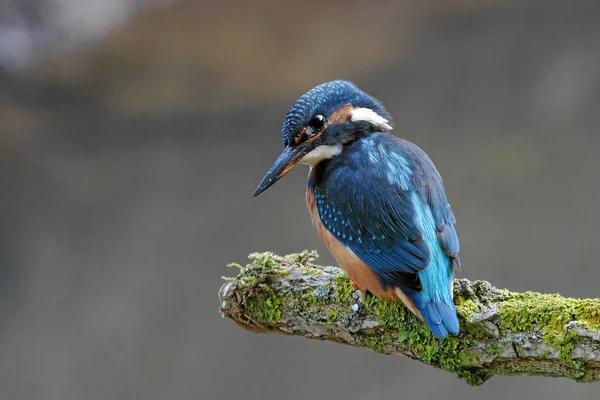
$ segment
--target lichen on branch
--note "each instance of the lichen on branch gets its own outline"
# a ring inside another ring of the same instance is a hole
[[[517,375],[522,374],[569,378],[581,382],[600,381],[600,299],[576,299],[531,292],[517,293],[495,288],[489,282],[458,279],[454,281],[454,299],[461,324],[461,335],[440,340],[434,337],[424,323],[406,309],[401,303],[387,302],[362,293],[353,287],[348,279],[338,267],[319,267],[311,263],[318,255],[314,252],[304,252],[281,257],[268,252],[250,254],[251,263],[244,267],[237,264],[229,264],[239,270],[236,278],[227,278],[219,293],[221,312],[244,328],[260,332],[274,332],[336,342],[368,349],[385,354],[402,355],[453,373],[472,385],[480,385],[494,375]]]

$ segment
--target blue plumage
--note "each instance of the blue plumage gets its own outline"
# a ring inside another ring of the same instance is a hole
[[[290,109],[283,124],[282,135],[285,149],[258,186],[253,196],[263,192],[301,161],[312,166],[309,178],[307,200],[314,219],[318,219],[317,229],[346,272],[362,281],[367,289],[374,288],[384,298],[391,293],[421,315],[435,336],[443,338],[449,334],[458,335],[460,328],[451,293],[454,269],[460,267],[458,255],[460,244],[454,225],[456,221],[445,195],[442,179],[428,156],[415,145],[391,135],[391,118],[380,102],[346,81],[334,81],[319,85],[302,96]]]
[[[314,115],[319,114],[329,115],[336,111],[340,105],[351,104],[357,107],[367,107],[391,119],[380,102],[374,98],[359,90],[355,85],[350,82],[341,80],[336,80],[319,85],[309,91],[299,98],[288,112],[283,123],[282,134],[282,139],[285,145],[293,142],[296,137]]]
[[[459,242],[453,225],[454,219],[444,193],[441,178],[424,152],[412,143],[398,139],[386,133],[373,133],[345,146],[341,155],[318,164],[308,184],[310,189],[314,191],[317,210],[324,226],[342,243],[349,248],[380,277],[382,285],[402,289],[411,299],[436,336],[445,337],[448,333],[457,334],[459,329],[455,310],[449,288],[453,278],[453,258],[457,258]]]
[[[454,277],[453,264],[452,260],[445,250],[439,238],[439,229],[431,209],[416,191],[412,195],[415,212],[415,218],[418,222],[421,233],[431,252],[431,264],[418,275],[423,283],[423,290],[418,292],[410,290],[406,292],[413,302],[434,334],[438,337],[446,337],[448,333],[457,335],[459,331],[459,324],[449,288]],[[458,243],[457,235],[452,225],[452,230],[446,229],[446,233],[454,231],[452,242]],[[436,190],[444,190],[441,186]]]

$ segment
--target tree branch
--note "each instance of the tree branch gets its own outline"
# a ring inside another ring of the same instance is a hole
[[[600,299],[582,300],[530,292],[518,293],[497,289],[487,282],[458,279],[454,282],[454,298],[461,323],[461,335],[441,340],[435,338],[424,323],[412,314],[401,304],[382,301],[355,289],[339,268],[317,266],[310,263],[317,257],[316,252],[305,252],[284,257],[275,256],[271,253],[251,254],[252,263],[244,267],[234,264],[240,270],[237,278],[227,278],[220,291],[220,307],[223,314],[245,328],[259,332],[274,332],[336,342],[369,349],[382,353],[405,356],[454,373],[472,385],[480,385],[496,374],[509,375],[523,374],[570,378],[580,382],[600,381]]]

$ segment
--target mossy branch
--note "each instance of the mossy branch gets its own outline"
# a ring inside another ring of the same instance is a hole
[[[497,289],[487,282],[457,279],[454,284],[454,298],[461,323],[460,336],[439,340],[431,334],[426,325],[400,304],[382,301],[356,290],[339,268],[317,266],[310,263],[317,257],[315,252],[305,252],[282,257],[267,253],[251,255],[252,263],[245,267],[234,264],[230,265],[240,269],[237,278],[227,278],[220,291],[220,307],[223,314],[241,326],[259,332],[274,332],[336,342],[369,349],[385,354],[402,355],[454,373],[472,385],[480,385],[496,374],[509,375],[523,374],[570,378],[580,382],[600,381],[600,299],[582,300],[530,292],[518,293]]]

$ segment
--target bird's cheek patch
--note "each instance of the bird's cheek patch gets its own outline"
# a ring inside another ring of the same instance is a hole
[[[351,104],[347,104],[337,110],[333,113],[331,114],[327,120],[327,124],[332,124],[340,122],[346,122],[350,120],[352,115],[353,108]]]
[[[392,130],[392,126],[390,125],[388,120],[378,114],[374,111],[368,108],[358,107],[360,108],[353,108],[350,117],[352,121],[362,121],[367,122],[383,130],[387,131]]]

